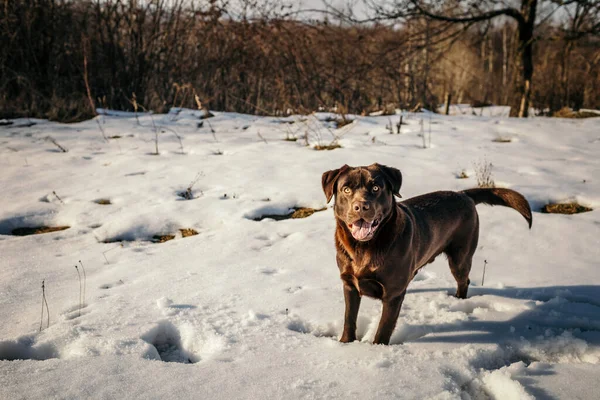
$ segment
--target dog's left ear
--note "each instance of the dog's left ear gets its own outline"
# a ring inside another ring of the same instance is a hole
[[[329,203],[334,194],[336,186],[337,181],[341,175],[343,173],[351,167],[345,164],[341,168],[324,172],[322,176],[322,187],[326,197],[328,203]]]
[[[402,175],[399,169],[378,164],[375,164],[383,174],[387,182],[390,186],[394,195],[400,198],[402,198],[399,192],[402,184]]]

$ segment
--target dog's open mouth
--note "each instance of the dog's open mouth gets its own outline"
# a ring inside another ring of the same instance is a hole
[[[370,240],[373,236],[380,223],[380,219],[375,219],[370,222],[363,219],[360,219],[348,225],[351,232],[353,236],[356,240],[363,241]]]

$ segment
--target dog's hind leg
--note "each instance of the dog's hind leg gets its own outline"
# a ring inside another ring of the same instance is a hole
[[[450,269],[457,283],[457,290],[455,296],[458,298],[465,299],[467,296],[468,288],[469,282],[470,284],[469,274],[471,267],[472,260],[472,256],[463,258],[460,262],[456,262],[452,256],[448,255]]]
[[[478,222],[476,219],[475,224],[471,225],[471,229],[463,235],[456,237],[450,245],[444,251],[447,255],[451,272],[457,283],[456,297],[463,299],[467,298],[468,287],[470,282],[469,275],[471,269],[473,256],[477,247],[479,230]]]

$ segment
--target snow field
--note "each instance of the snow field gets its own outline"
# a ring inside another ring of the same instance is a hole
[[[371,345],[380,314],[380,303],[363,298],[358,325],[359,342],[338,344],[343,322],[343,299],[333,244],[334,219],[331,208],[302,219],[253,221],[260,215],[286,213],[294,207],[326,207],[320,184],[321,172],[343,165],[388,164],[403,170],[403,198],[437,190],[459,190],[475,186],[474,162],[490,161],[497,184],[523,192],[535,212],[548,202],[575,200],[594,209],[600,207],[600,121],[534,118],[523,121],[490,116],[405,114],[401,135],[390,135],[385,127],[390,117],[360,117],[339,131],[323,120],[331,115],[279,118],[220,113],[198,128],[198,111],[182,110],[176,114],[135,116],[125,113],[98,117],[107,136],[122,136],[105,144],[94,120],[66,126],[36,119],[34,127],[0,127],[0,205],[0,373],[0,398],[347,398],[470,399],[593,398],[600,362],[600,218],[597,211],[569,216],[535,213],[531,232],[519,214],[507,208],[478,206],[481,224],[480,244],[473,263],[468,300],[452,298],[456,286],[443,256],[421,271],[410,285],[390,347]],[[10,235],[19,226],[70,226],[59,232],[20,237]],[[167,131],[159,136],[160,155],[151,155],[154,148],[151,117],[157,125],[176,130],[183,140],[184,155],[176,137]],[[87,271],[86,304],[79,310],[79,285],[74,267],[81,259]],[[51,325],[39,333],[42,278],[45,282]],[[308,132],[310,145],[329,143],[335,134],[343,148],[319,152],[305,146],[302,136]],[[191,201],[178,196],[200,172]],[[427,135],[431,128],[432,148],[422,149],[420,119]],[[63,154],[42,138],[50,135],[70,151]],[[171,234],[176,238],[165,243],[154,243],[153,236]],[[179,229],[193,228],[199,235],[184,238]],[[481,286],[483,262],[487,260],[485,286]],[[508,143],[493,142],[497,136],[512,138]],[[98,198],[111,200],[109,205],[97,204]],[[464,169],[469,179],[455,178]]]

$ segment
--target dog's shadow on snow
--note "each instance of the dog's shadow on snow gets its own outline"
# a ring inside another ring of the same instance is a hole
[[[409,333],[404,340],[396,335],[391,340],[396,343],[402,342],[497,343],[511,335],[518,339],[522,337],[528,340],[540,335],[559,334],[566,330],[590,344],[596,346],[600,345],[600,285],[579,285],[577,286],[555,286],[526,288],[516,287],[493,288],[489,287],[470,286],[468,298],[448,307],[452,311],[462,311],[472,316],[467,320],[443,324],[436,323],[410,326],[423,334],[415,333],[413,338]],[[504,321],[488,321],[472,312],[478,308],[507,311],[518,307],[523,310],[514,317]],[[454,289],[447,288],[409,288],[408,294],[447,291],[449,295],[454,293]],[[522,300],[521,307],[512,303],[505,305],[497,299],[488,299],[485,295]],[[429,338],[428,333],[437,333]]]
[[[536,385],[535,376],[555,374],[551,363],[570,362],[595,362],[592,355],[589,360],[586,353],[590,346],[600,346],[600,285],[575,285],[577,286],[519,287],[492,288],[471,285],[467,299],[454,302],[446,310],[466,312],[468,319],[449,323],[436,323],[416,325],[399,324],[391,340],[391,344],[410,343],[428,343],[501,344],[497,351],[479,351],[471,361],[472,367],[493,370],[521,361],[527,365],[535,360],[546,363],[515,377],[535,398],[551,400],[556,398]],[[486,309],[501,312],[518,312],[513,318],[502,321],[489,321],[485,319]],[[446,292],[452,296],[455,288],[416,288],[407,290],[409,294],[436,292]],[[521,300],[521,302],[501,302],[502,298]],[[478,308],[482,309],[482,313],[475,312]]]

